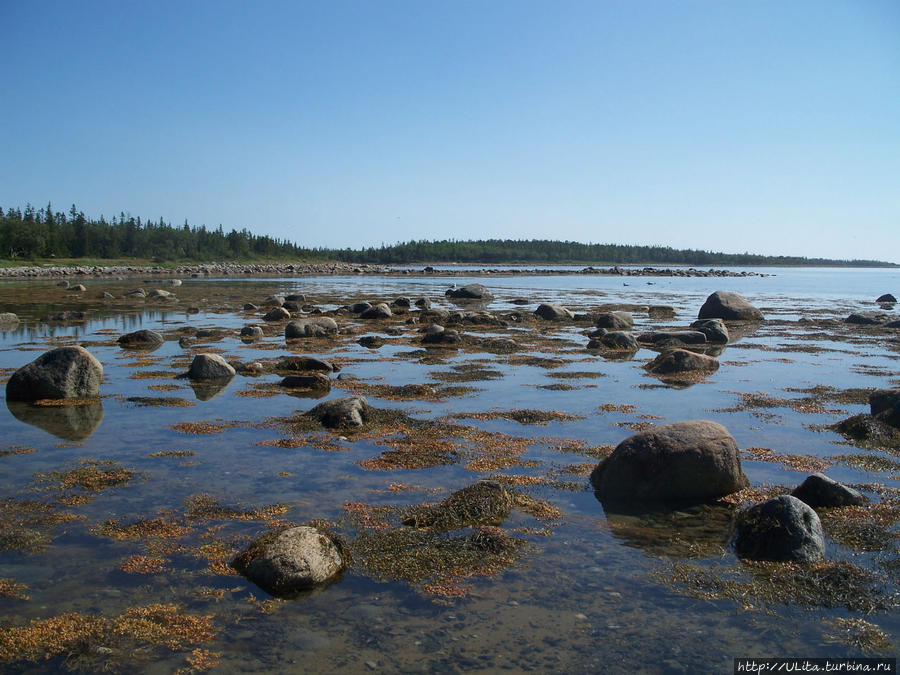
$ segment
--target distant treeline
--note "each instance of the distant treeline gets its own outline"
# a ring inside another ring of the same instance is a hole
[[[534,264],[636,265],[745,266],[751,265],[894,266],[890,263],[870,260],[837,260],[788,256],[765,256],[746,253],[734,254],[656,246],[597,244],[544,240],[413,241],[386,246],[351,249],[308,248],[286,240],[255,235],[246,229],[225,232],[222,227],[190,226],[186,220],[181,227],[174,227],[161,218],[157,221],[143,221],[123,212],[108,221],[102,216],[98,220],[89,219],[73,205],[67,212],[56,211],[49,204],[37,210],[33,207],[0,209],[0,257],[9,260],[32,260],[58,258],[144,258],[158,261],[271,260],[319,260],[381,264],[406,264],[436,262],[498,265],[519,263]]]

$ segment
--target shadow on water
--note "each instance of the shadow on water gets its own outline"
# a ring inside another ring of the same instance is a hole
[[[103,409],[101,401],[97,401],[86,404],[58,406],[38,406],[27,402],[15,401],[7,401],[7,407],[14,417],[23,422],[41,429],[59,438],[69,441],[82,441],[91,436],[99,426],[103,418]]]

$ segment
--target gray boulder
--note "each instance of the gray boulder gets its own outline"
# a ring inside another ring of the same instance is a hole
[[[263,316],[263,320],[270,322],[275,322],[290,319],[290,315],[289,311],[280,306],[274,306]]]
[[[371,416],[372,410],[365,398],[358,396],[347,396],[341,398],[330,400],[319,404],[304,414],[304,416],[312,417],[325,427],[332,428],[361,427]]]
[[[596,337],[592,338],[588,345],[588,349],[607,349],[617,351],[621,351],[634,352],[639,350],[639,345],[631,333],[623,331],[611,331],[600,334]]]
[[[666,319],[675,317],[676,311],[674,307],[666,305],[652,305],[648,307],[648,316],[651,318],[657,318]]]
[[[74,292],[82,292],[86,290],[86,287],[82,284],[78,284],[73,286],[68,287],[68,290]]]
[[[824,534],[819,517],[812,508],[793,496],[783,495],[741,510],[735,520],[734,548],[738,556],[743,559],[775,561],[814,562],[824,558]]]
[[[307,337],[323,337],[335,334],[338,329],[336,321],[329,317],[316,317],[290,321],[285,328],[285,339],[295,339]]]
[[[555,321],[570,319],[574,319],[574,314],[568,309],[562,306],[545,303],[541,303],[537,308],[534,313],[535,316],[544,320]]]
[[[103,368],[99,361],[85,349],[79,346],[67,346],[50,350],[14,372],[7,383],[6,394],[8,400],[25,401],[72,398],[93,399],[99,397],[99,387],[103,374]]]
[[[243,311],[251,312],[256,311],[260,308],[256,305],[248,302],[243,305]]]
[[[895,296],[889,293],[888,294],[884,294],[877,298],[876,301],[878,303],[884,303],[893,304],[897,302],[897,300]]]
[[[424,334],[422,342],[427,345],[458,345],[462,340],[461,334],[456,329],[445,329],[438,331],[429,331]]]
[[[429,299],[424,297],[420,297],[414,302],[415,306],[422,310],[426,310],[431,309],[432,304]]]
[[[337,580],[348,563],[341,546],[334,538],[310,526],[298,526],[268,533],[254,541],[231,562],[233,568],[265,591],[275,596],[291,595],[301,591],[323,586]]]
[[[726,320],[760,321],[764,318],[762,312],[736,293],[724,291],[716,291],[709,296],[701,307],[698,314],[698,319],[718,318]]]
[[[845,506],[852,505],[860,505],[866,503],[866,498],[858,491],[843,485],[820,473],[816,473],[807,477],[791,494],[812,508]]]
[[[198,354],[193,359],[188,370],[187,377],[193,380],[221,380],[233,378],[236,373],[235,369],[221,356],[217,354]]]
[[[258,339],[264,337],[264,331],[260,326],[252,325],[241,327],[240,334],[241,337],[247,339]]]
[[[697,420],[663,425],[634,435],[621,442],[612,453],[595,468],[591,475],[591,481],[598,497],[603,503],[629,505],[692,504],[708,502],[746,488],[750,484],[742,470],[737,444],[726,428],[716,422]]]
[[[350,306],[349,309],[352,313],[360,314],[365,311],[371,308],[372,304],[366,301],[360,301]]]
[[[19,323],[19,317],[14,313],[9,312],[0,313],[0,327],[4,328],[4,329],[12,327]]]
[[[699,319],[691,324],[690,328],[704,334],[707,342],[716,343],[727,343],[729,340],[729,332],[723,320],[719,319]]]
[[[124,292],[123,297],[139,298],[145,298],[146,294],[143,288],[135,288]]]
[[[445,292],[445,296],[449,298],[467,300],[480,300],[487,301],[492,300],[494,296],[483,284],[474,283],[458,288],[453,288],[449,289]]]
[[[404,296],[400,296],[393,301],[392,305],[396,307],[401,308],[407,309],[411,307],[412,303],[409,297]]]
[[[389,306],[385,303],[379,303],[362,312],[359,317],[362,319],[382,319],[389,318],[393,315]]]
[[[598,314],[595,319],[595,325],[599,328],[606,329],[612,331],[630,331],[634,323],[632,314],[624,311],[615,311]]]
[[[125,334],[119,337],[117,341],[119,345],[125,348],[150,348],[160,346],[164,341],[164,337],[158,332],[146,329],[140,330]]]
[[[681,349],[672,349],[659,354],[656,358],[645,366],[646,370],[651,374],[663,376],[701,371],[710,372],[717,370],[719,366],[718,360],[714,357]]]
[[[148,298],[170,299],[175,297],[173,293],[164,290],[158,289],[152,289],[147,295]]]
[[[283,296],[277,295],[269,295],[263,302],[263,306],[274,306],[279,307],[284,305],[285,299]]]

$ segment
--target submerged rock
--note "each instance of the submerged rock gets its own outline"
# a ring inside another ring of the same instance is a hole
[[[330,378],[322,373],[313,373],[306,375],[289,375],[282,379],[280,386],[287,388],[293,388],[314,389],[320,391],[330,391],[331,383]]]
[[[231,562],[233,568],[265,591],[275,596],[283,596],[326,585],[338,579],[349,562],[342,544],[333,537],[311,526],[300,526],[267,533],[255,540]]]
[[[824,535],[819,517],[811,507],[793,496],[783,495],[743,509],[736,517],[734,545],[738,557],[745,559],[775,561],[814,562],[824,558]]]
[[[610,456],[601,462],[591,474],[591,481],[599,499],[604,503],[628,505],[693,504],[708,502],[747,487],[749,483],[742,470],[737,444],[725,427],[712,421],[696,420],[663,425],[632,436],[621,442]]]
[[[483,480],[455,492],[451,496],[437,504],[412,507],[403,518],[403,524],[418,527],[427,527],[445,530],[481,525],[500,525],[508,516],[513,504],[513,497],[499,482],[487,480]]]
[[[99,397],[99,387],[103,374],[103,368],[99,361],[85,349],[79,346],[68,346],[54,349],[46,352],[33,361],[14,372],[7,383],[6,394],[8,400],[31,401],[42,399],[85,398],[90,399]]]
[[[858,491],[843,485],[820,473],[816,473],[807,477],[791,494],[812,508],[845,506],[850,505],[860,505],[866,503],[866,498]]]
[[[717,318],[734,321],[760,321],[764,318],[762,312],[747,301],[738,293],[723,291],[716,291],[709,296],[699,310],[698,319],[706,319]]]

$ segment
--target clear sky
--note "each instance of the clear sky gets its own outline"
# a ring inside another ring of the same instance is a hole
[[[90,218],[127,212],[148,219],[250,230],[313,246],[356,247],[416,239],[546,238],[598,243],[631,243],[726,251],[900,261],[900,3],[896,0],[621,0],[341,0],[262,2],[220,0],[0,0],[0,206],[46,205],[65,212],[74,201]]]

